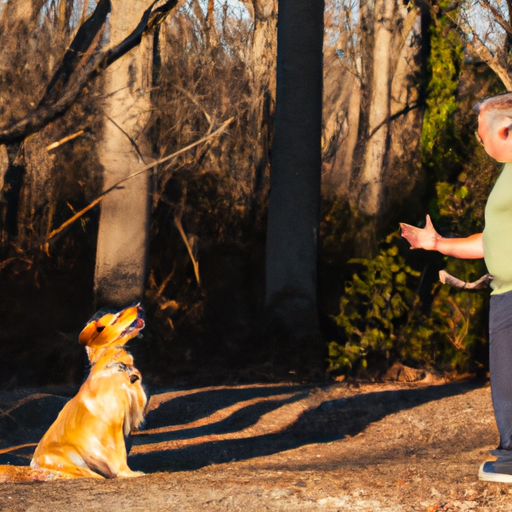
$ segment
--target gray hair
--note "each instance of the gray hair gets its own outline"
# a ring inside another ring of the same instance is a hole
[[[512,116],[512,91],[505,91],[505,92],[495,95],[484,98],[476,103],[472,109],[478,114],[485,110],[499,110],[508,115]]]

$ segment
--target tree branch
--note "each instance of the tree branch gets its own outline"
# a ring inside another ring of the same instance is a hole
[[[381,127],[390,122],[398,118],[419,107],[420,103],[416,102],[411,105],[408,104],[402,109],[393,114],[392,114],[387,117],[372,130],[369,134],[370,139]]]
[[[105,30],[107,17],[111,8],[110,0],[100,0],[91,16],[82,24],[64,56],[61,63],[47,87],[44,96],[40,101],[35,111],[10,126],[0,129],[0,144],[11,144],[17,142],[38,131],[68,111],[78,98],[86,86],[114,62],[141,43],[142,37],[156,28],[178,4],[178,0],[169,0],[159,7],[154,9],[157,0],[145,11],[136,29],[125,39],[115,47],[106,50],[100,49],[102,36]]]
[[[504,18],[501,12],[495,7],[487,0],[480,0],[480,3],[484,5],[487,9],[491,11],[498,24],[509,34],[512,34],[512,26]]]
[[[461,34],[467,37],[470,32],[477,44],[470,40],[466,40],[467,46],[479,56],[500,79],[507,90],[512,90],[512,80],[511,80],[507,70],[503,65],[501,65],[496,55],[492,54],[488,47],[483,42],[476,33],[471,30],[469,31],[465,28],[447,12],[443,10],[443,14],[451,21]]]

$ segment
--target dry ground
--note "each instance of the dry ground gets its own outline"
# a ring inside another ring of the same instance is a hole
[[[148,475],[135,479],[93,481],[89,479],[43,483],[0,484],[0,510],[9,512],[130,511],[366,511],[371,512],[426,511],[512,511],[512,486],[480,483],[476,476],[479,465],[496,445],[497,437],[488,385],[482,381],[439,385],[411,384],[388,384],[304,386],[289,384],[230,386],[153,392],[145,429],[134,436],[129,461],[130,468],[145,471]],[[75,389],[33,390],[0,393],[0,448],[26,442],[36,442]],[[32,448],[0,456],[0,463],[28,464]]]

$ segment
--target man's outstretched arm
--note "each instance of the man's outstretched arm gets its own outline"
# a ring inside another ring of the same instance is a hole
[[[483,240],[483,233],[478,233],[465,238],[444,238],[436,232],[429,215],[427,215],[425,228],[419,228],[403,223],[400,224],[403,237],[410,243],[412,249],[421,249],[433,251],[437,251],[446,256],[451,256],[462,259],[480,259],[484,257]]]

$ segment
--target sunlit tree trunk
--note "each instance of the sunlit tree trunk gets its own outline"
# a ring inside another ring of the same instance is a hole
[[[403,23],[393,42],[393,74],[391,84],[390,107],[391,120],[389,130],[388,164],[385,173],[385,203],[382,211],[395,210],[394,205],[399,205],[408,211],[412,208],[421,207],[418,203],[418,186],[423,179],[423,169],[419,161],[421,154],[420,146],[423,111],[420,99],[422,93],[419,78],[422,68],[425,64],[422,57],[425,36],[422,32],[422,13],[418,10],[411,10],[407,12],[403,7]]]
[[[391,68],[391,60],[392,38],[395,25],[394,15],[395,7],[395,0],[377,0],[375,4],[374,19],[373,66],[368,124],[368,138],[365,150],[361,179],[361,193],[359,199],[359,209],[368,216],[375,216],[379,214],[382,206],[383,176],[389,131]]]
[[[319,214],[321,163],[322,86],[323,0],[279,0],[276,115],[271,167],[271,188],[269,200],[266,257],[266,303],[277,332],[283,334],[281,342],[296,353],[298,343],[311,342],[317,334],[316,284],[317,245]]]
[[[324,73],[323,130],[323,171],[322,184],[325,193],[348,198],[351,191],[350,185],[354,163],[354,156],[359,134],[359,125],[361,102],[361,85],[360,78],[344,68],[344,63],[334,49],[324,56]]]
[[[121,307],[142,299],[146,275],[149,240],[150,196],[150,175],[145,173],[123,183],[121,187],[107,196],[102,202],[97,247],[95,275],[95,298],[98,307],[105,306]],[[100,161],[104,168],[104,190],[139,170],[146,164],[149,153],[146,133],[150,112],[151,51],[149,38],[144,38],[141,44],[119,60],[108,71],[104,84],[105,114],[103,138],[99,148]],[[143,11],[152,2],[142,1],[123,2],[116,0],[112,2],[110,22],[110,44],[117,44],[133,30]]]
[[[255,114],[254,122],[257,130],[258,145],[255,149],[255,177],[253,186],[252,205],[254,209],[263,203],[262,198],[266,182],[268,185],[268,174],[270,162],[270,150],[273,134],[275,107],[276,74],[277,36],[277,0],[244,0],[244,4],[252,14],[254,22],[254,26],[250,58],[252,78],[252,97],[255,104],[254,108]]]
[[[211,46],[215,46],[217,43],[217,39],[215,21],[215,15],[214,4],[215,4],[214,0],[208,0],[207,8],[206,25],[206,30],[208,38],[208,42]]]

